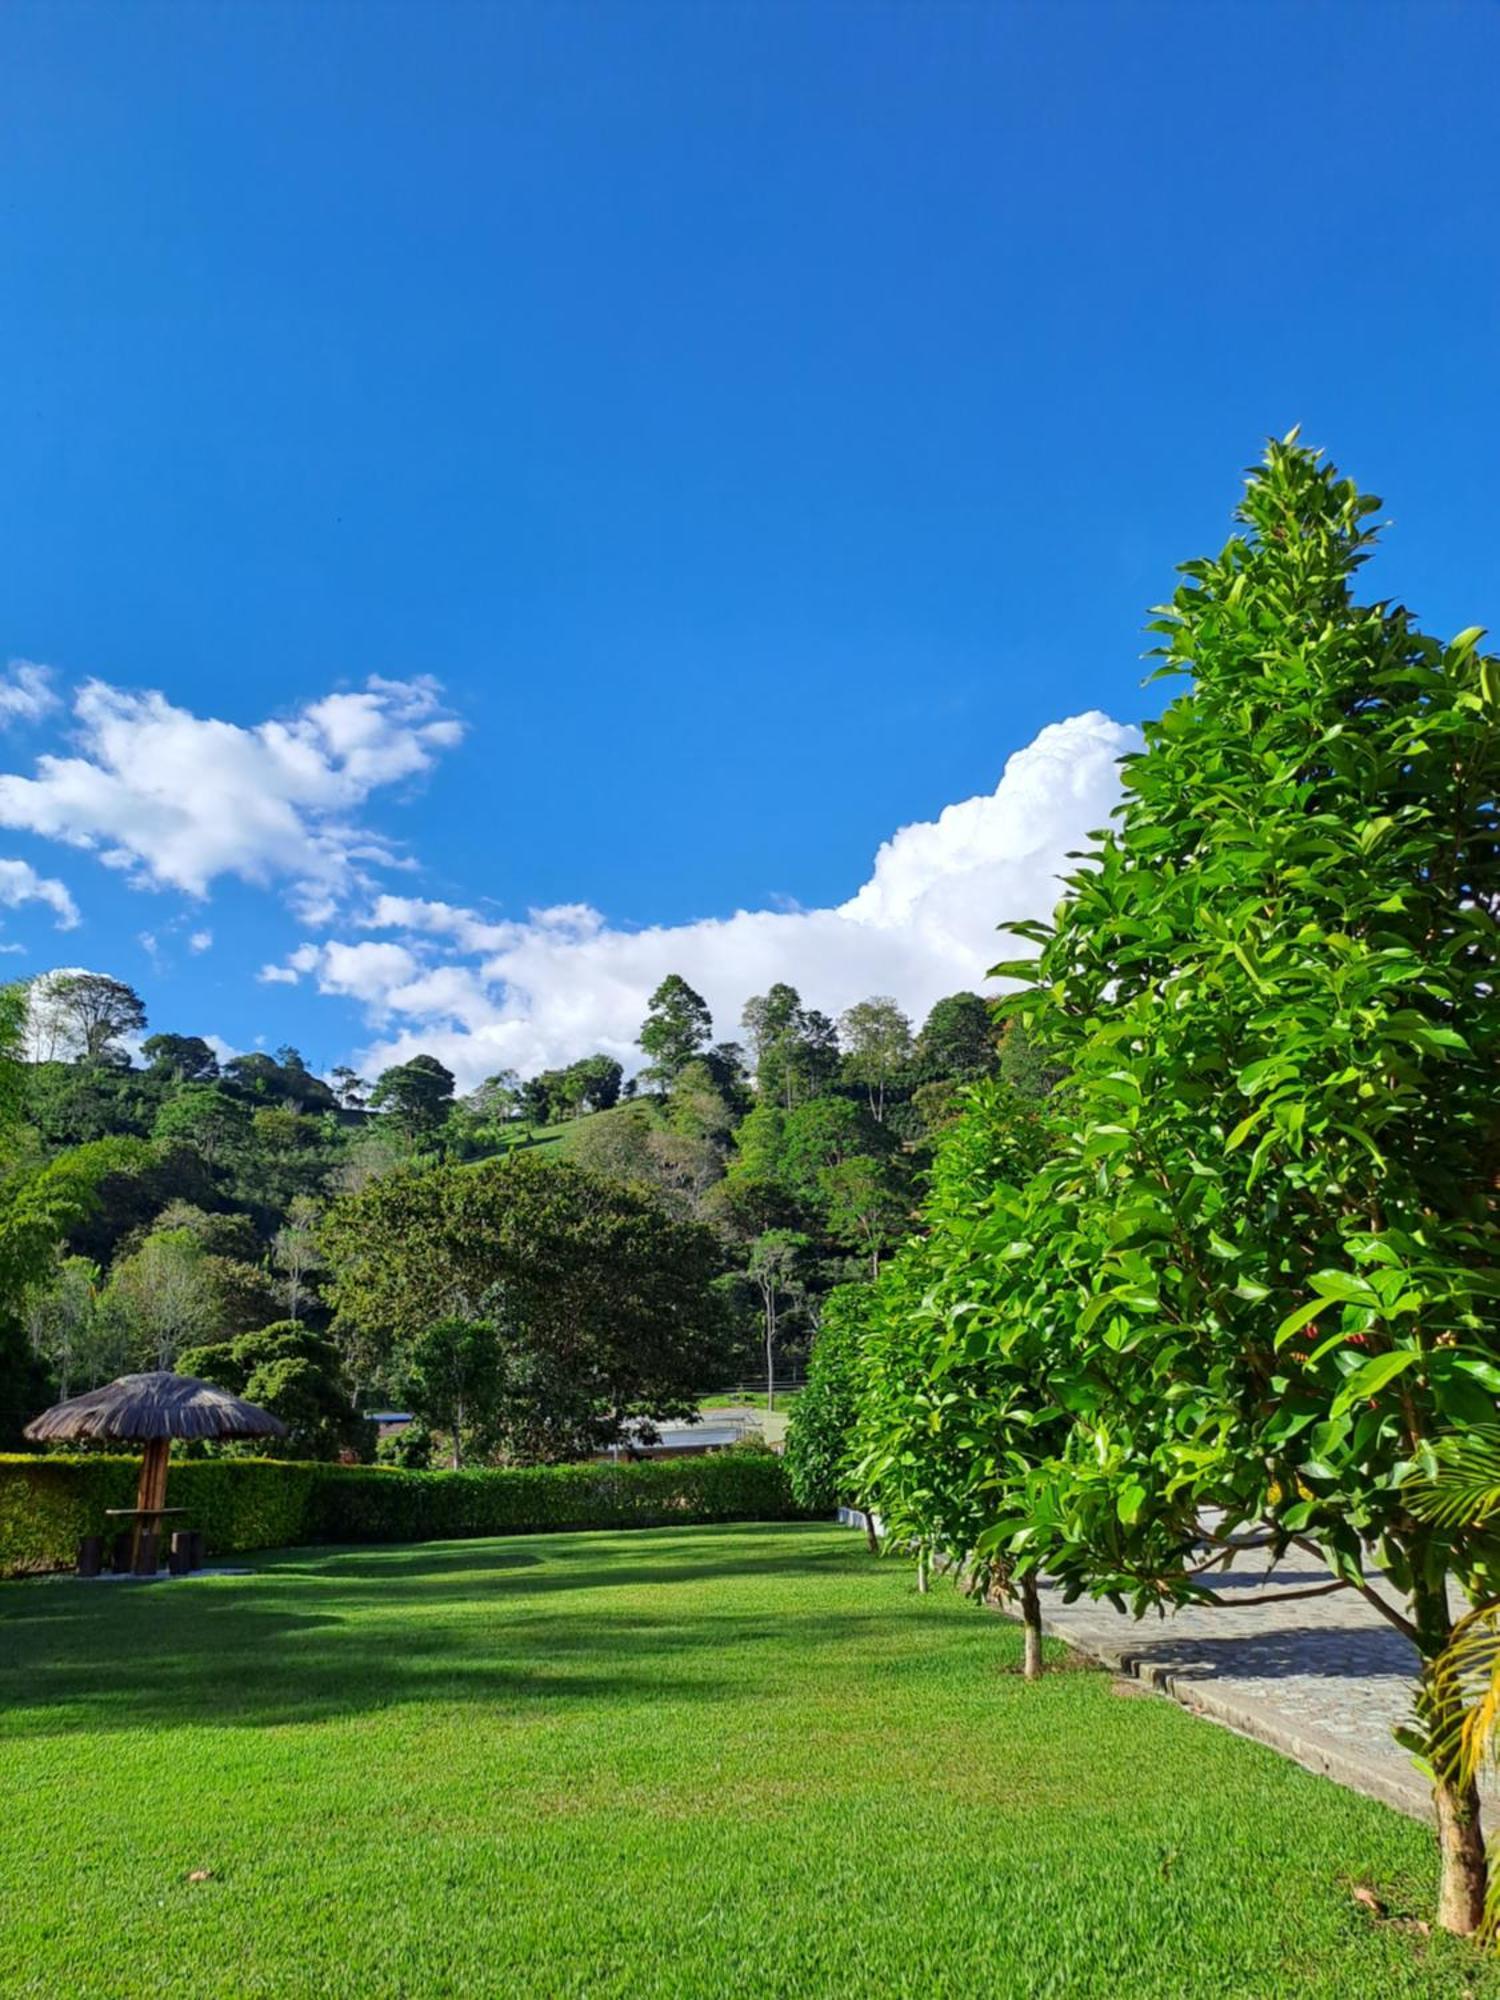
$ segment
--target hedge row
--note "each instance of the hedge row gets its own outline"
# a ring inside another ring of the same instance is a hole
[[[210,1555],[312,1543],[414,1541],[555,1530],[605,1529],[796,1517],[781,1460],[771,1453],[738,1450],[686,1459],[459,1471],[415,1471],[250,1459],[186,1461],[171,1468],[168,1503],[186,1510],[180,1524],[202,1529]],[[104,1510],[134,1505],[139,1460],[112,1456],[0,1456],[0,1577],[73,1568],[81,1537],[117,1528]]]

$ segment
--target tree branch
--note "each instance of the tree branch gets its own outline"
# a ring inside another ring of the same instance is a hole
[[[1218,1608],[1239,1609],[1258,1608],[1262,1605],[1318,1597],[1350,1587],[1342,1578],[1324,1584],[1271,1592],[1242,1599],[1223,1598],[1212,1592],[1208,1592],[1208,1601]]]
[[[1396,1629],[1400,1631],[1414,1645],[1419,1645],[1419,1635],[1414,1623],[1388,1603],[1370,1586],[1362,1581],[1350,1580],[1349,1587],[1354,1589]],[[1292,1536],[1291,1543],[1321,1561],[1327,1560],[1316,1544],[1300,1536]]]

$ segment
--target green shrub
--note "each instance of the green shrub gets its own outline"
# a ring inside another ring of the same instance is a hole
[[[851,1283],[829,1293],[809,1364],[806,1384],[793,1407],[786,1432],[785,1461],[791,1491],[797,1504],[811,1513],[830,1514],[841,1503],[857,1504],[849,1459],[859,1405],[861,1341],[871,1286]]]
[[[415,1541],[567,1529],[580,1530],[790,1518],[797,1513],[780,1459],[769,1453],[739,1451],[690,1459],[454,1471],[423,1471],[253,1459],[188,1461],[172,1466],[169,1503],[184,1510],[181,1524],[201,1529],[212,1556],[312,1542]],[[115,1529],[104,1509],[133,1505],[138,1469],[136,1458],[81,1456],[0,1456],[0,1576],[72,1568],[81,1537]]]

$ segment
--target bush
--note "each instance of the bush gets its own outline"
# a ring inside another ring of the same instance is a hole
[[[770,1453],[736,1452],[689,1459],[454,1471],[423,1471],[253,1459],[189,1461],[173,1465],[168,1500],[186,1510],[182,1524],[202,1529],[210,1555],[319,1542],[415,1541],[558,1530],[606,1529],[790,1518],[797,1514],[780,1459]],[[133,1505],[138,1471],[136,1458],[81,1456],[0,1456],[0,1577],[72,1568],[82,1536],[112,1530],[104,1509]]]
[[[849,1456],[859,1405],[861,1335],[871,1287],[852,1283],[833,1290],[825,1302],[823,1318],[810,1358],[806,1383],[791,1412],[786,1435],[785,1460],[790,1489],[797,1505],[811,1513],[830,1514],[843,1501],[858,1505],[849,1468]]]

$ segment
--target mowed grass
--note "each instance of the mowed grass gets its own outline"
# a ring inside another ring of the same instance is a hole
[[[1370,1917],[1350,1889],[1371,1884],[1398,1920],[1429,1910],[1434,1852],[1426,1830],[1156,1699],[1120,1699],[1104,1674],[1072,1669],[1030,1688],[1018,1679],[1015,1628],[940,1589],[919,1598],[903,1565],[870,1559],[854,1532],[794,1525],[528,1538],[271,1557],[252,1576],[149,1585],[30,1582],[0,1586],[0,1990],[41,1994],[800,1996],[1244,1996],[1244,2000],[1498,1993],[1493,1967],[1462,1944]]]

